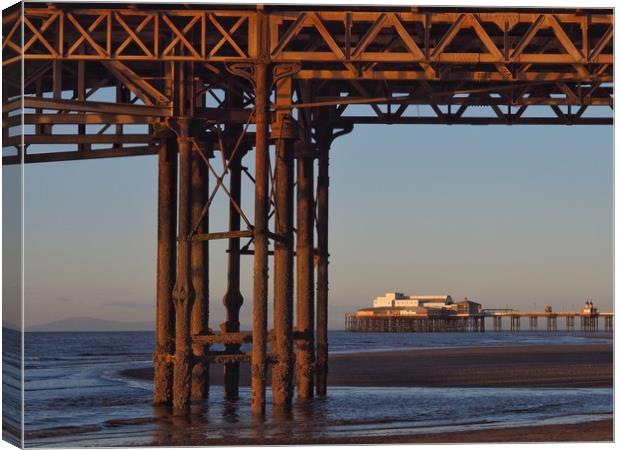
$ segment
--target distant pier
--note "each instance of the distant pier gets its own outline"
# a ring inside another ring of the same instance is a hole
[[[512,309],[482,309],[480,304],[465,299],[461,302],[453,302],[450,296],[414,296],[406,297],[399,293],[389,293],[382,297],[375,298],[372,308],[363,308],[354,313],[345,314],[345,331],[356,332],[485,332],[487,317],[492,321],[492,330],[496,332],[507,331],[515,332],[524,331],[543,331],[554,332],[558,331],[558,319],[564,322],[566,331],[596,332],[600,331],[613,332],[613,312],[600,312],[587,300],[582,311],[553,311],[552,307],[547,306],[544,311],[520,311]],[[522,321],[528,324],[527,328],[522,328]],[[602,322],[602,328],[598,325]]]
[[[364,316],[360,317],[355,313],[350,314],[345,314],[345,331],[360,332],[447,332],[451,331],[456,332],[485,332],[484,317],[482,314],[457,316],[433,317],[421,317],[387,316],[374,317]]]

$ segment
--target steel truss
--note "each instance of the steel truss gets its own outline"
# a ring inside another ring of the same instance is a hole
[[[31,162],[158,153],[152,140],[153,130],[170,112],[174,99],[164,90],[164,65],[182,61],[192,62],[205,90],[221,89],[224,84],[235,83],[247,102],[237,108],[212,107],[196,109],[194,119],[204,124],[245,121],[253,98],[252,88],[244,79],[230,80],[232,73],[258,61],[258,19],[265,21],[266,63],[287,66],[295,84],[303,80],[311,85],[312,101],[306,106],[336,105],[336,123],[343,127],[360,124],[611,124],[613,56],[613,13],[606,10],[480,10],[415,9],[313,10],[276,7],[259,10],[170,5],[149,6],[76,7],[58,3],[48,6],[26,3],[24,10],[6,10],[3,16],[3,63],[7,101],[2,105],[5,118],[21,110],[20,61],[24,60],[24,123],[29,125],[25,140],[25,161]],[[65,152],[28,152],[28,145],[42,143],[80,145],[81,153],[58,155]],[[106,131],[90,134],[54,136],[53,130],[60,124],[78,125],[83,132],[87,125],[102,124]],[[111,127],[119,129],[128,124],[148,124],[150,131],[141,135],[103,136]],[[6,164],[20,161],[20,138],[5,139]],[[120,86],[114,104],[88,101],[103,88]],[[5,137],[10,136],[6,128],[21,124],[17,116],[3,122]],[[351,105],[371,105],[361,114],[351,112]],[[101,143],[114,144],[107,148],[84,152]],[[70,99],[62,96],[68,90],[74,91]],[[297,98],[293,107],[305,107]],[[41,98],[44,93],[53,93],[53,98]]]

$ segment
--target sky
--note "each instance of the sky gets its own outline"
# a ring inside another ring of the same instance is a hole
[[[333,142],[330,166],[330,258],[329,329],[343,329],[344,313],[370,306],[374,297],[393,291],[409,294],[450,294],[455,299],[469,298],[488,308],[542,309],[549,304],[556,310],[579,309],[587,298],[602,310],[612,309],[612,181],[613,129],[609,126],[518,126],[366,125]],[[24,286],[26,326],[81,316],[112,320],[145,321],[155,319],[157,160],[155,156],[86,161],[38,164],[25,166]],[[216,330],[224,319],[223,296],[226,285],[226,242],[211,243],[211,327]],[[251,326],[251,256],[242,257],[242,292],[246,300],[240,314],[243,329]],[[227,204],[224,192],[219,193],[210,217],[212,231],[223,231],[227,221]],[[251,218],[252,187],[245,178],[243,205]],[[270,270],[270,309],[272,305],[273,274]],[[252,167],[253,151],[243,161]],[[11,168],[2,167],[5,177]]]

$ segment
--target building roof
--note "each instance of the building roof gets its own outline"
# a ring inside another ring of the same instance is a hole
[[[482,304],[466,299],[463,300],[456,303],[459,304],[469,304],[480,305]]]

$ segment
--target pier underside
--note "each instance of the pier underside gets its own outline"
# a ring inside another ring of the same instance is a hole
[[[541,9],[385,8],[272,6],[256,8],[224,5],[23,3],[3,11],[3,164],[39,163],[158,154],[157,306],[154,402],[171,405],[178,414],[188,413],[191,400],[207,398],[209,365],[225,365],[225,396],[238,397],[239,364],[252,364],[252,411],[264,414],[267,367],[272,365],[273,404],[289,408],[295,393],[302,400],[327,394],[327,364],[329,151],[333,141],[359,124],[604,125],[612,124],[613,86],[613,12],[609,10]],[[224,299],[209,298],[209,242],[222,239],[228,241],[228,284]],[[227,229],[209,227],[209,213],[215,197],[224,195],[229,206]],[[253,292],[240,292],[241,256],[253,257]],[[254,322],[250,333],[240,331],[239,310],[249,302]],[[433,322],[433,327],[452,326],[484,330],[484,319],[462,322]],[[209,303],[223,301],[227,316],[218,323],[209,313]],[[250,201],[240,198],[244,182],[253,185],[254,195]],[[387,325],[398,329],[422,323],[402,321]],[[273,329],[268,329],[268,310],[273,307]],[[251,353],[240,351],[242,344],[252,342]],[[273,258],[274,274],[269,278],[269,258]],[[212,350],[219,343],[225,350]]]

